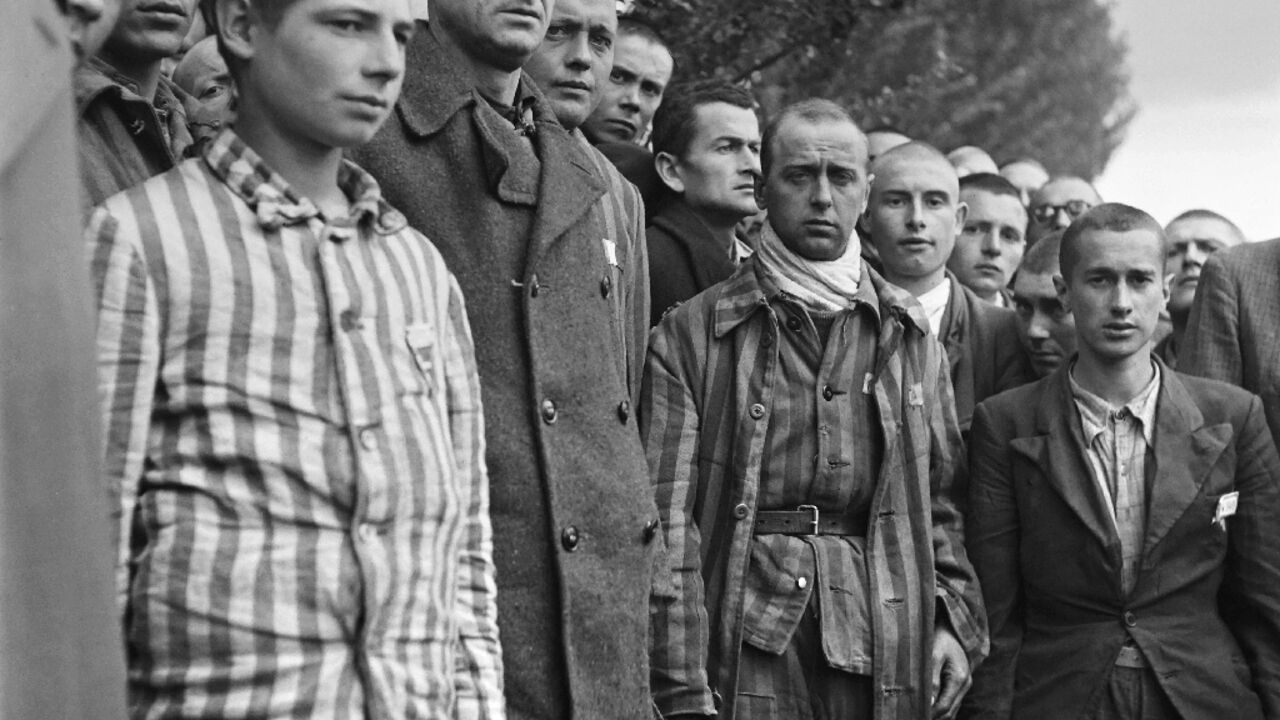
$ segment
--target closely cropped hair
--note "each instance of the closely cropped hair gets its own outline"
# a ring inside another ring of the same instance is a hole
[[[1024,164],[1032,166],[1048,174],[1047,168],[1039,161],[1033,158],[1027,157],[1019,157],[1004,163],[999,166],[1002,171],[1008,167],[1017,164]]]
[[[1222,215],[1214,211],[1205,209],[1191,209],[1180,214],[1171,220],[1166,226],[1167,228],[1178,222],[1188,220],[1213,220],[1221,222],[1227,226],[1240,242],[1244,242],[1246,238],[1243,232],[1234,222]]]
[[[862,133],[846,109],[828,99],[812,98],[796,102],[783,108],[766,126],[763,132],[761,148],[761,166],[763,176],[767,178],[769,174],[772,160],[772,141],[782,124],[787,120],[793,118],[811,123],[830,122],[848,122]]]
[[[754,111],[755,105],[753,96],[745,88],[720,80],[711,79],[678,84],[667,89],[662,102],[654,116],[651,140],[654,155],[664,152],[678,158],[683,158],[687,152],[696,130],[696,108],[713,103],[723,103]]]
[[[1138,230],[1149,230],[1154,233],[1159,243],[1161,267],[1167,252],[1167,241],[1163,228],[1151,215],[1137,208],[1120,203],[1104,203],[1093,208],[1073,221],[1069,227],[1064,231],[1059,252],[1060,274],[1069,281],[1072,272],[1080,259],[1077,247],[1083,234],[1092,231],[1107,231],[1117,233],[1123,233]]]
[[[991,173],[973,173],[959,179],[959,186],[961,191],[969,189],[987,192],[996,195],[1006,195],[1021,201],[1020,195],[1017,188],[1005,178],[997,174]]]
[[[1017,272],[1035,275],[1058,275],[1060,270],[1059,259],[1063,230],[1056,230],[1043,237],[1039,241],[1027,248],[1019,265]]]
[[[617,37],[634,35],[645,39],[666,49],[670,52],[670,46],[666,41],[650,23],[635,15],[628,15],[618,17]]]

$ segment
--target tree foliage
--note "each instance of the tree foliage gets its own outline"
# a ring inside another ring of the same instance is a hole
[[[828,97],[847,106],[866,128],[885,123],[946,150],[970,143],[984,148],[1000,161],[1026,156],[1037,158],[1055,173],[1070,173],[1092,178],[1101,173],[1136,111],[1128,95],[1127,47],[1114,31],[1108,0],[913,0],[899,9],[879,9],[851,0],[639,0],[638,7],[675,45],[680,76],[715,75],[732,79],[750,78],[767,112],[789,101],[812,96]]]

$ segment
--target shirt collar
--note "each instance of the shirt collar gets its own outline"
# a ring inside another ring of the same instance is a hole
[[[94,57],[81,64],[72,75],[77,112],[81,113],[101,95],[110,92],[127,101],[144,102],[164,111],[183,112],[182,98],[187,94],[166,77],[160,76],[155,97],[151,99],[144,98],[138,94],[138,87],[131,79],[118,72],[115,68],[99,58]]]
[[[1067,375],[1070,389],[1081,417],[1086,444],[1092,444],[1096,437],[1108,429],[1110,419],[1116,414],[1123,413],[1136,419],[1139,423],[1141,431],[1148,446],[1154,446],[1155,418],[1157,401],[1162,372],[1159,364],[1153,361],[1153,376],[1146,386],[1120,408],[1114,408],[1103,398],[1086,390],[1074,380],[1074,361],[1069,367]]]
[[[282,176],[270,169],[258,154],[241,140],[231,128],[225,128],[204,149],[204,159],[214,175],[223,182],[253,210],[261,227],[268,231],[318,218],[325,220],[321,211],[310,199],[299,195]],[[332,218],[335,224],[358,226],[370,224],[377,233],[385,235],[399,231],[408,223],[403,215],[389,206],[383,198],[378,183],[366,172],[351,162],[343,160],[338,173],[338,185],[351,202],[351,212],[347,218]]]

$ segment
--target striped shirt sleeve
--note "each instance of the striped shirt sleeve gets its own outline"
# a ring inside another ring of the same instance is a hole
[[[103,416],[104,483],[111,502],[110,510],[117,553],[117,597],[120,609],[125,607],[128,588],[131,528],[145,456],[160,356],[160,327],[157,299],[140,247],[127,239],[136,236],[128,216],[120,220],[100,207],[92,216],[86,232],[98,315],[96,342],[99,361],[99,398]]]
[[[488,478],[484,458],[485,446],[480,384],[472,340],[462,294],[455,278],[450,274],[446,360],[446,386],[452,442],[458,467],[458,475],[470,490],[463,516],[464,530],[459,560],[457,605],[459,641],[455,679],[457,706],[455,717],[461,720],[499,720],[504,717],[502,677],[502,659],[498,635],[495,574],[492,533],[489,512]]]

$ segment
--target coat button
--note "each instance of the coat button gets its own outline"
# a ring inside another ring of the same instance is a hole
[[[353,310],[349,308],[342,311],[339,317],[341,327],[343,331],[350,332],[358,329],[360,325],[357,313]]]
[[[362,448],[367,451],[374,451],[377,447],[377,438],[376,433],[371,427],[367,427],[360,430],[358,434],[359,442]]]
[[[530,278],[528,285],[530,296],[535,298],[538,296],[540,289],[540,285],[536,274],[533,274]]]
[[[830,385],[826,385],[822,391],[822,395],[825,400],[830,401],[834,398],[835,392]]]
[[[771,332],[767,331],[762,334],[760,341],[761,346],[768,347],[772,345],[773,341],[773,336]]]
[[[1134,613],[1130,611],[1126,611],[1123,616],[1123,621],[1126,626],[1131,628],[1137,626],[1137,619]]]
[[[574,552],[579,547],[580,541],[580,535],[578,530],[575,526],[569,525],[562,532],[561,539],[562,547],[569,552]]]
[[[617,414],[620,421],[624,424],[628,421],[631,410],[631,406],[629,400],[624,400],[619,403],[617,407]]]
[[[644,542],[647,544],[653,541],[657,534],[660,527],[660,521],[657,519],[651,519],[645,524],[643,534]]]
[[[787,328],[793,332],[800,332],[803,326],[801,320],[795,316],[791,316],[786,321]]]
[[[749,413],[752,418],[758,420],[764,417],[766,411],[763,405],[758,403],[750,405]]]
[[[555,423],[558,418],[558,411],[554,402],[549,399],[544,399],[541,404],[541,416],[545,423],[549,425]]]
[[[799,576],[796,580],[796,587],[801,590],[805,589],[808,585],[808,579],[803,576]]]
[[[612,278],[607,275],[601,280],[600,287],[602,297],[607,298],[610,296],[613,285]]]
[[[749,513],[749,507],[744,503],[739,503],[734,507],[733,512],[734,517],[739,520],[745,519]]]

